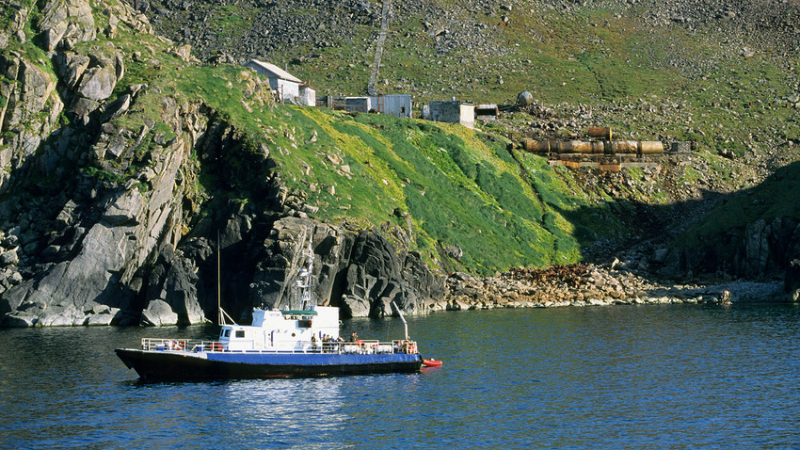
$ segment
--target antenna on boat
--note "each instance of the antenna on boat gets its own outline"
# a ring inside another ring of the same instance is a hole
[[[408,341],[409,339],[408,330],[408,326],[402,312],[399,307],[395,304],[394,299],[393,301],[392,299],[391,304],[396,309],[399,314],[400,317],[404,324],[405,336],[405,340]]]
[[[302,304],[302,310],[307,310],[309,307],[313,310],[316,304],[312,302],[312,291],[311,293],[314,254],[312,244],[313,235],[309,235],[307,247],[303,249],[301,255],[307,260],[307,266],[301,269],[299,275],[298,274],[297,286],[300,290],[300,297]]]
[[[221,306],[221,254],[220,241],[219,230],[217,230],[217,308],[218,316],[217,321],[218,325],[222,325],[225,323],[223,313]]]

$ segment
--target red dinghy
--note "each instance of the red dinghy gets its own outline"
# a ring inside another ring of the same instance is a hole
[[[438,367],[442,366],[443,362],[439,360],[431,359],[423,359],[423,365],[427,367]]]

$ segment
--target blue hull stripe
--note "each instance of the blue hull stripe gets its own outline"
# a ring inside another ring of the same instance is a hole
[[[335,365],[362,365],[403,362],[413,362],[419,359],[419,355],[399,354],[334,354],[316,353],[298,354],[225,352],[226,353],[208,353],[206,358],[210,361],[229,363],[264,365],[318,366]]]

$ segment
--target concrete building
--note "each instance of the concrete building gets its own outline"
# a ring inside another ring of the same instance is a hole
[[[429,107],[430,120],[449,123],[459,123],[468,128],[473,129],[475,120],[475,109],[474,104],[453,100],[449,101],[434,101],[430,102]]]
[[[279,100],[283,103],[297,104],[304,106],[316,106],[316,97],[315,92],[307,83],[303,83],[301,80],[276,66],[272,64],[257,60],[250,60],[244,66],[254,69],[258,74],[267,76],[270,86],[278,95]]]

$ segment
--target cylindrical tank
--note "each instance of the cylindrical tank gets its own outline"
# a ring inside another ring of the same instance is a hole
[[[638,151],[638,143],[635,141],[612,141],[611,144],[612,149],[612,153],[616,155],[636,155]]]
[[[576,144],[580,141],[561,141],[560,144],[559,154],[570,154],[577,153],[576,148]],[[552,146],[552,142],[551,140],[551,144]]]
[[[588,127],[588,136],[592,138],[603,140],[612,140],[613,138],[612,131],[610,127]]]
[[[545,153],[549,152],[549,145],[548,141],[539,141],[531,139],[523,139],[523,147],[526,151],[530,152],[539,153]]]
[[[592,143],[588,141],[572,141],[573,148],[575,153],[584,154],[592,154]]]
[[[603,154],[604,152],[604,143],[601,141],[592,141],[591,144],[591,153],[594,154]]]
[[[639,141],[639,154],[643,155],[664,154],[664,146],[662,142],[658,141]]]

